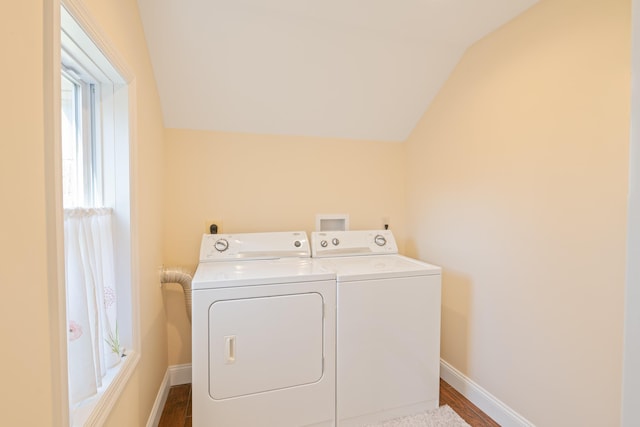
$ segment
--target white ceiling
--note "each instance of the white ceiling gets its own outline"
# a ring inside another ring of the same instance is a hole
[[[271,134],[281,134],[391,141],[402,141],[408,136],[467,48],[476,41],[533,5],[536,0],[178,0],[138,0],[160,97],[166,127]]]

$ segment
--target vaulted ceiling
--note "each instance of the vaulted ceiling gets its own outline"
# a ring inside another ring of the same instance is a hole
[[[408,136],[467,48],[481,38],[532,6],[535,0],[180,0],[138,0],[160,97],[166,127],[271,134],[299,135],[389,141],[402,141]]]

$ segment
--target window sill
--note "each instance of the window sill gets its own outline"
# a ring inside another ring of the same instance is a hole
[[[140,353],[131,350],[128,355],[116,366],[110,369],[103,380],[103,385],[98,391],[96,395],[84,401],[71,410],[70,417],[72,421],[71,425],[74,427],[91,426],[100,426],[104,424],[117,400],[123,392],[125,387],[129,381],[140,359]]]

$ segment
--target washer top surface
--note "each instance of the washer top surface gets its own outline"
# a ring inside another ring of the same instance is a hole
[[[335,272],[338,281],[350,281],[389,278],[434,275],[441,273],[442,268],[403,256],[398,254],[398,248],[393,233],[389,230],[356,230],[354,231],[339,231],[313,232],[311,236],[311,244],[312,254],[318,263]]]
[[[334,280],[336,274],[308,258],[282,258],[280,259],[250,260],[200,263],[193,278],[192,285],[192,290],[210,289],[277,284],[290,284],[304,282],[326,280]]]
[[[352,256],[316,259],[317,263],[336,273],[338,282],[367,280],[389,278],[409,277],[441,274],[441,268],[437,266],[426,263],[406,257],[402,255],[392,254],[394,255],[384,255]]]

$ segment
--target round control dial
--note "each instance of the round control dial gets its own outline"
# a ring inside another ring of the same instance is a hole
[[[218,239],[214,244],[214,248],[219,252],[223,252],[227,250],[229,246],[229,244],[227,240],[225,239]]]
[[[386,238],[382,235],[379,234],[375,236],[374,241],[378,246],[385,246],[387,242]]]
[[[326,248],[328,246],[328,242],[326,240],[322,240],[320,243],[321,247]]]
[[[332,244],[335,246],[339,245],[340,242],[338,238],[333,238],[332,240]]]
[[[294,243],[294,245],[297,249],[298,248],[303,244],[298,240],[297,239]]]

